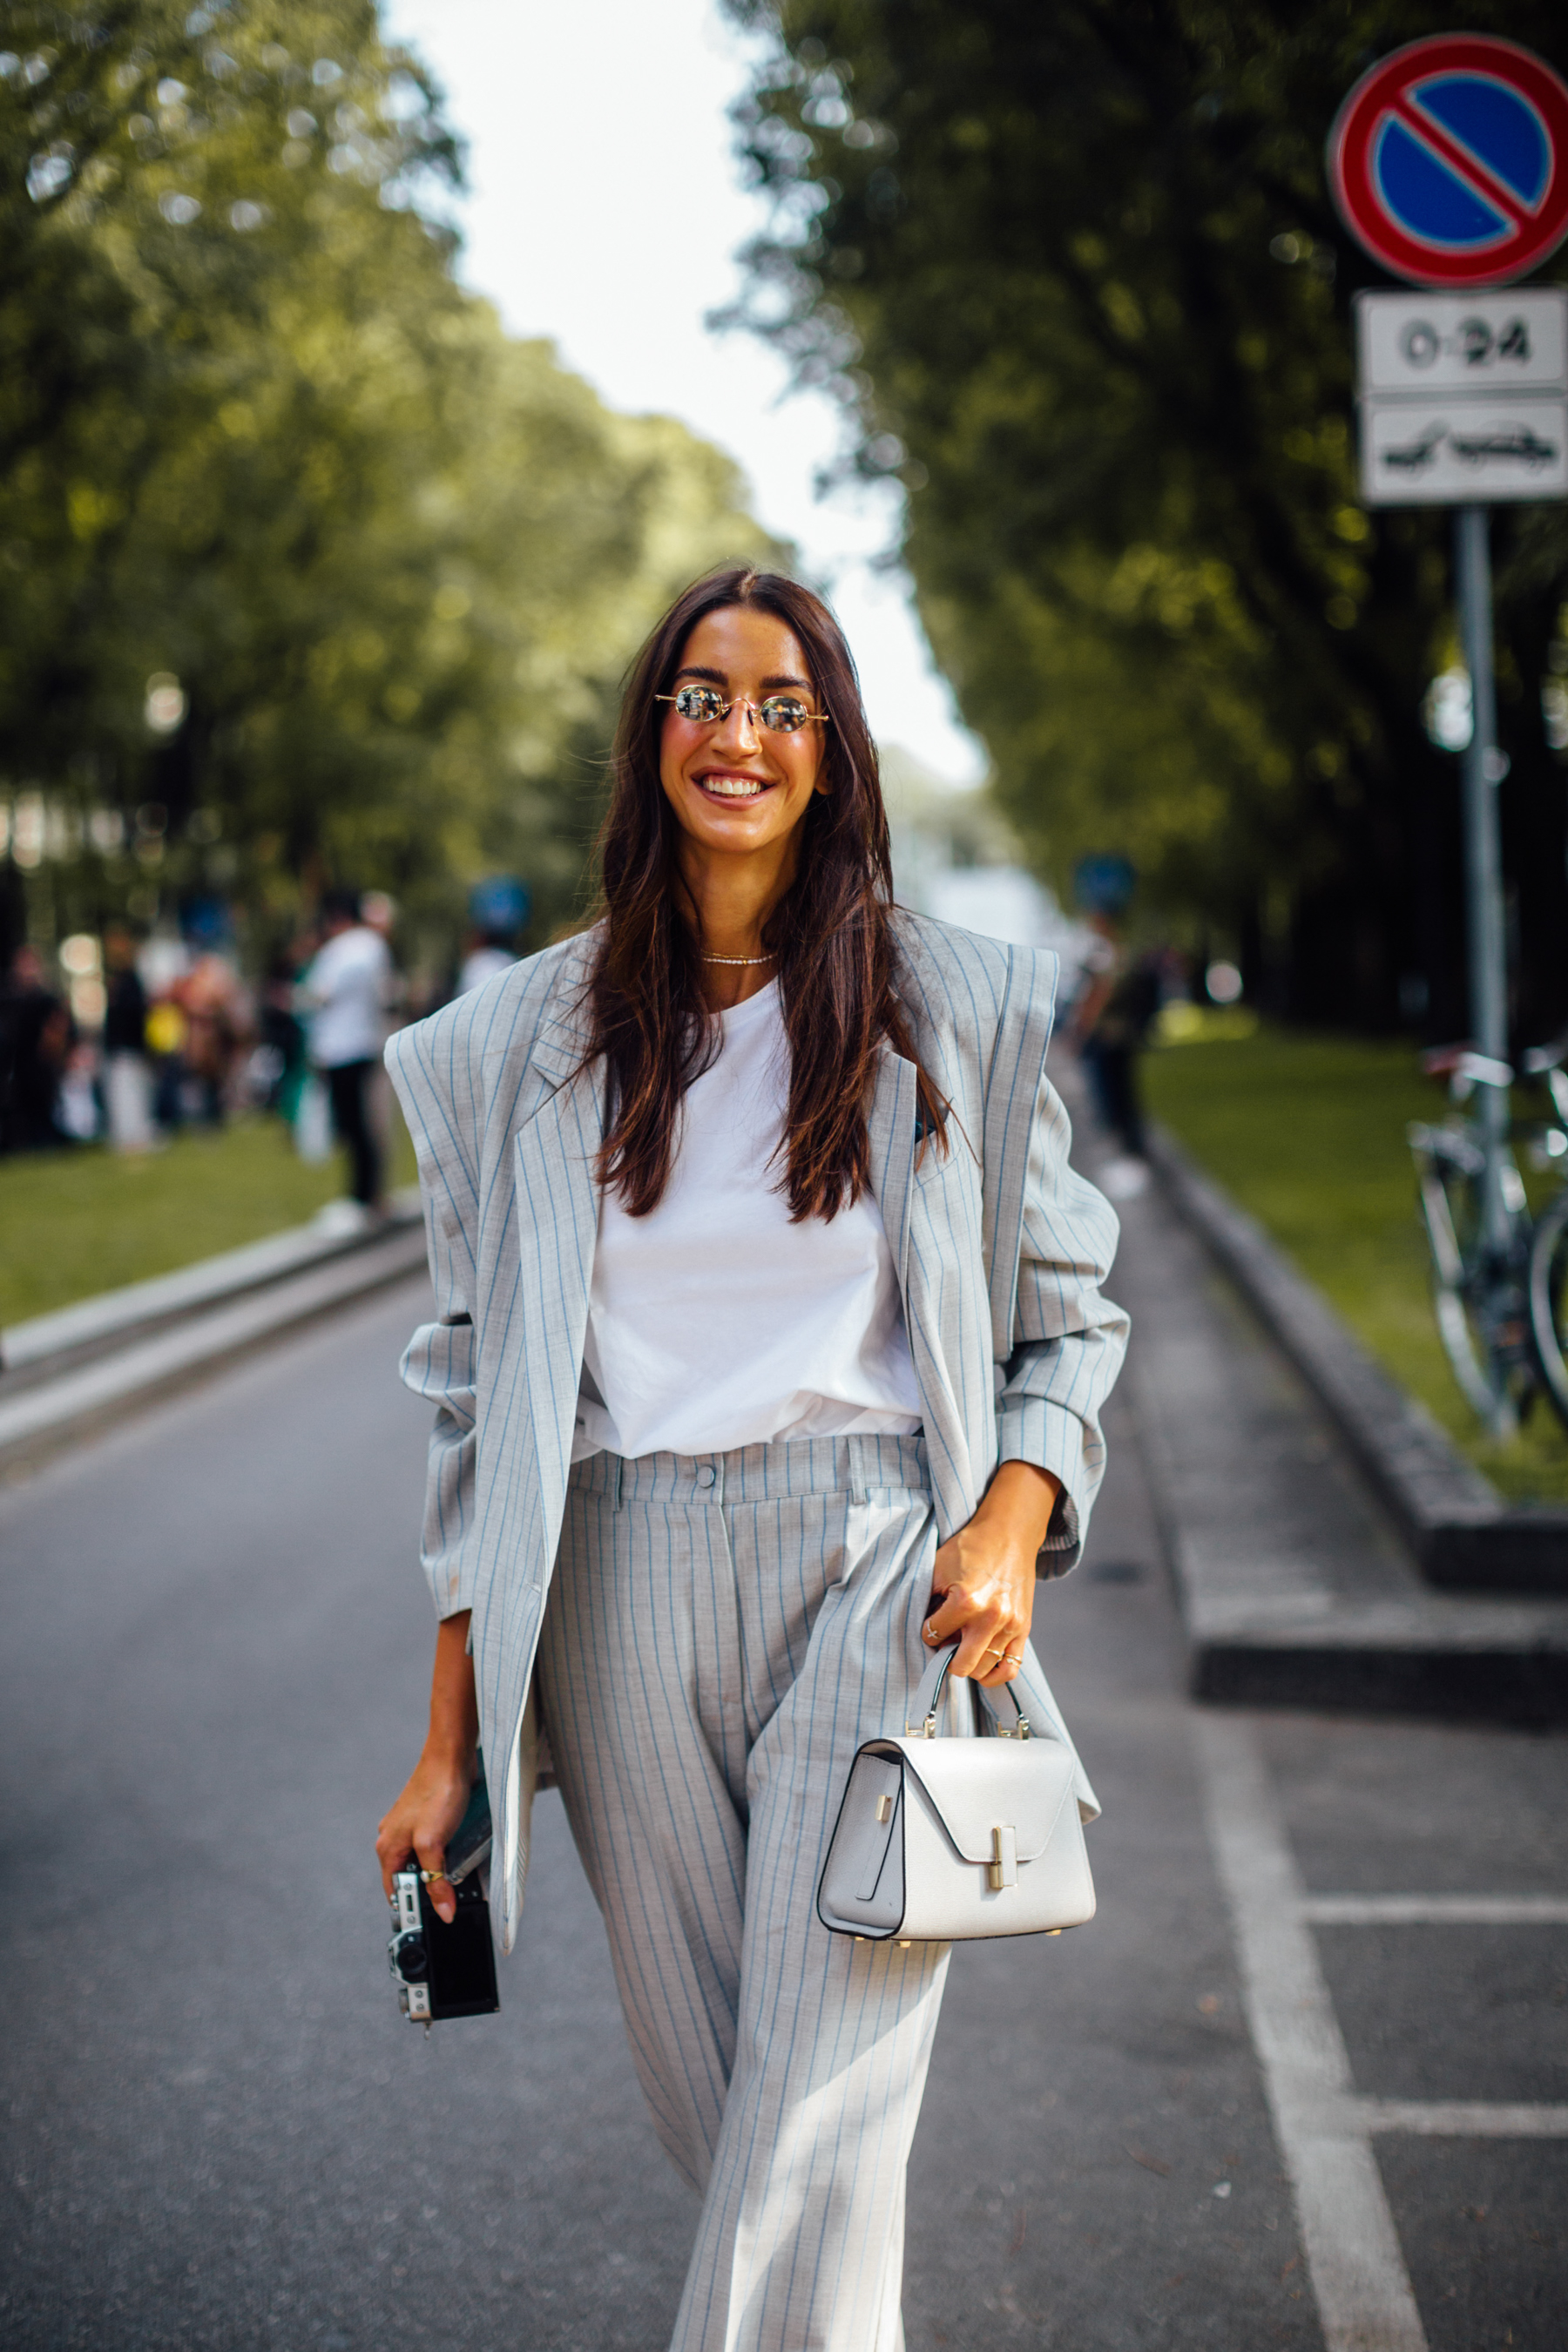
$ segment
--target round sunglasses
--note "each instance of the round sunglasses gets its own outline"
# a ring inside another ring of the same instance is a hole
[[[709,725],[721,721],[740,701],[765,730],[787,734],[795,732],[807,723],[832,723],[826,714],[815,713],[796,697],[785,694],[770,694],[759,705],[739,697],[725,700],[714,688],[689,684],[671,696],[656,696],[656,701],[671,703],[679,716],[693,724]]]

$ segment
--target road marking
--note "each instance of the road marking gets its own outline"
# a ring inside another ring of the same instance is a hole
[[[1356,2102],[1365,2129],[1375,2132],[1395,2132],[1418,2136],[1520,2138],[1568,2138],[1568,2105],[1452,2101],[1406,2101],[1368,2098]]]
[[[1308,1895],[1300,1902],[1300,1916],[1316,1925],[1489,1924],[1493,1925],[1568,1924],[1568,1896],[1529,1895]]]
[[[1353,2092],[1348,2056],[1303,1912],[1304,1893],[1251,1727],[1242,1720],[1197,1712],[1193,1717],[1209,1836],[1233,1925],[1247,2015],[1283,2164],[1293,2188],[1303,2247],[1328,2352],[1429,2352],[1363,2110]]]

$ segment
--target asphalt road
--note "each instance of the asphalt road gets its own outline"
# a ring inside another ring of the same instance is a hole
[[[502,2013],[421,2033],[396,2014],[370,1837],[416,1748],[432,1626],[415,1556],[426,1412],[396,1385],[395,1359],[423,1300],[414,1282],[141,1418],[0,1496],[5,2101],[0,2339],[10,2352],[333,2347],[340,2352],[658,2352],[676,2305],[696,2210],[657,2149],[627,2059],[599,1927],[553,1796],[542,1798],[521,1948],[502,1974]],[[955,1957],[911,2178],[906,2310],[910,2349],[1250,2352],[1325,2340],[1251,2039],[1202,1799],[1200,1754],[1134,1431],[1122,1405],[1089,1565],[1042,1598],[1036,1635],[1107,1809],[1090,1841],[1101,1910],[1091,1928],[1053,1941],[972,1947]],[[1261,1755],[1306,1885],[1320,1892],[1563,1891],[1564,1740],[1514,1732],[1283,1716],[1229,1719]],[[1358,2091],[1408,2099],[1568,2100],[1568,1927],[1355,1924],[1315,1930]],[[1563,2140],[1384,2136],[1377,2157],[1430,2352],[1563,2352],[1568,2192]]]

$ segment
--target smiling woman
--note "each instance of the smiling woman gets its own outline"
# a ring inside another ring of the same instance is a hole
[[[826,606],[796,582],[737,567],[697,583],[679,600],[645,648],[626,690],[615,752],[616,790],[600,844],[607,929],[592,985],[595,1052],[606,1056],[616,1105],[600,1166],[636,1215],[649,1212],[668,1178],[680,1101],[719,1045],[712,1018],[776,979],[789,1045],[787,1191],[793,1213],[833,1216],[847,1183],[852,1200],[867,1181],[864,1102],[871,1059],[883,1035],[916,1066],[922,1117],[939,1147],[946,1144],[945,1108],[914,1055],[890,974],[890,852],[875,754],[847,647]]]
[[[947,1945],[832,1933],[814,1908],[817,1876],[859,1743],[906,1723],[933,1647],[961,1677],[1024,1692],[1028,1717],[1069,1743],[1028,1642],[1036,1583],[1073,1565],[1104,1463],[1098,1412],[1120,1367],[1126,1321],[1100,1294],[1116,1221],[1068,1165],[1068,1124],[1044,1073],[1055,961],[912,918],[891,905],[887,818],[853,663],[832,614],[797,582],[734,566],[681,595],[633,667],[616,739],[599,922],[395,1038],[388,1058],[417,1142],[440,1319],[415,1336],[404,1377],[437,1404],[424,1554],[441,1621],[425,1753],[377,1836],[384,1879],[416,1857],[443,1918],[457,1907],[444,1865],[484,1748],[496,1812],[492,1903],[510,1949],[522,1901],[529,1808],[546,1750],[607,1929],[636,2063],[664,2147],[704,2200],[674,2352],[810,2343],[827,2352],[898,2352],[904,2173],[947,1967]],[[1095,1800],[1071,1758],[1079,1807]]]

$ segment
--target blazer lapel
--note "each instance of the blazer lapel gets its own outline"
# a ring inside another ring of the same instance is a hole
[[[900,1295],[906,1294],[910,1233],[910,1188],[916,1147],[917,1086],[915,1066],[885,1045],[878,1054],[870,1101],[867,1112],[870,1165],[870,1188],[879,1211],[899,1278]]]
[[[996,1050],[988,1087],[983,1163],[993,1354],[996,1362],[1005,1362],[1012,1352],[1019,1273],[1019,1253],[1028,1179],[1028,1157],[1039,1092],[1055,1014],[1056,958],[1052,958],[1048,985],[1037,985],[1045,957],[1016,950],[1012,964],[1032,982],[1021,1020],[999,1026]]]
[[[597,1233],[598,1196],[595,1163],[604,1135],[606,1077],[602,1061],[568,1077],[518,1131],[515,1143],[520,1291],[531,1400],[545,1504],[553,1526],[563,1500]]]
[[[941,1251],[932,1255],[914,1229],[923,1212],[913,1170],[917,1154],[918,1089],[915,1066],[885,1046],[879,1054],[868,1118],[872,1190],[878,1202],[898,1276],[921,1411],[940,1530],[944,1537],[971,1515],[975,1502],[968,1472],[969,1450],[945,1360],[941,1295],[931,1296],[931,1266],[941,1262]]]

